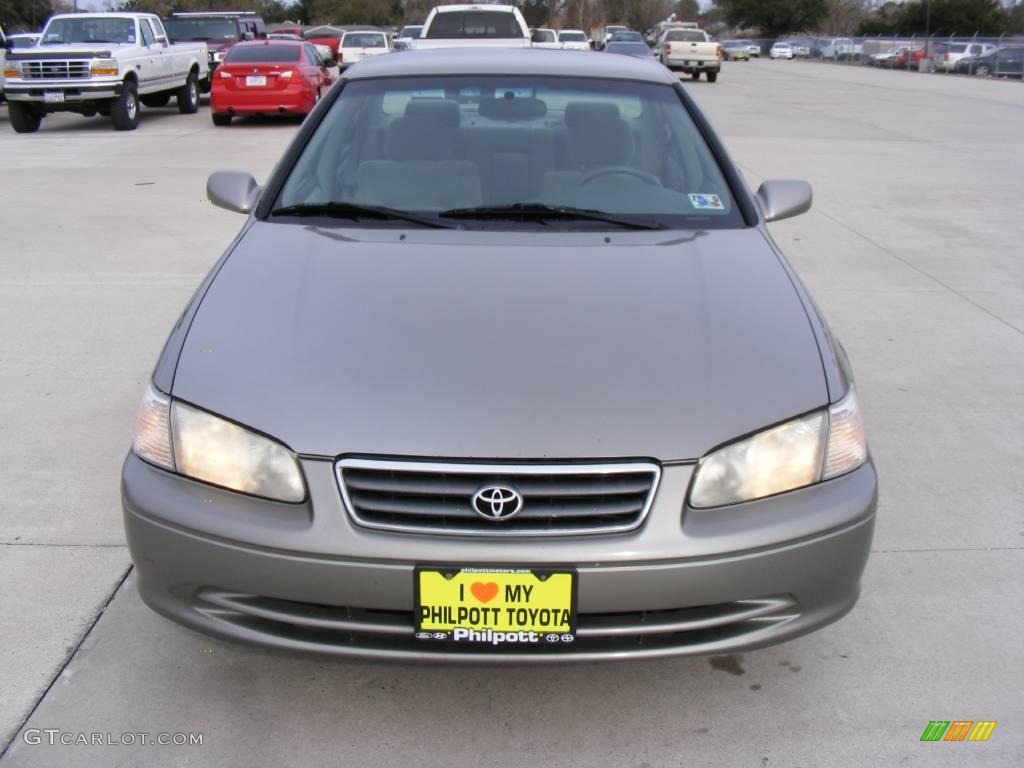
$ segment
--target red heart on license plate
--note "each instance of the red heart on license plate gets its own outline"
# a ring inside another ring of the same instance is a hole
[[[498,594],[499,588],[498,584],[493,582],[486,583],[478,582],[471,583],[471,592],[481,603],[486,603],[492,600]]]

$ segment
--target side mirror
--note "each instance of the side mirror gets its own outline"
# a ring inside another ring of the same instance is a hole
[[[158,45],[166,46],[168,43],[168,38],[164,35],[156,35],[155,40]]]
[[[245,214],[249,214],[258,199],[261,189],[252,175],[248,173],[235,171],[217,171],[210,175],[207,182],[207,194],[210,201],[215,205],[230,211]]]
[[[243,34],[243,39],[247,41],[251,41],[255,39],[255,36],[253,32],[249,31],[248,31]]]
[[[812,207],[812,187],[806,182],[798,180],[770,180],[764,182],[759,188],[756,195],[766,222],[776,221],[797,216],[806,212]]]

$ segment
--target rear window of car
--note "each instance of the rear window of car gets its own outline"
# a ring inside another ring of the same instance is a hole
[[[437,13],[423,35],[428,39],[441,39],[464,38],[480,39],[484,38],[503,39],[523,38],[525,36],[514,13],[502,11],[475,11]]]
[[[718,163],[672,85],[578,77],[468,76],[353,79],[334,101],[289,172],[272,208],[336,203],[387,208],[432,217],[451,225],[459,209],[523,204],[587,209],[638,223],[675,228],[732,228],[746,226]],[[581,220],[529,221],[501,219],[467,220],[467,226],[479,229],[609,229],[608,224]],[[374,226],[372,218],[357,223],[339,219],[338,226]]]
[[[545,43],[556,42],[556,37],[554,31],[548,30],[538,30],[534,32],[533,40],[536,42]]]
[[[676,30],[668,32],[666,36],[666,41],[672,42],[677,41],[702,42],[705,41],[705,37],[704,33],[697,31]]]
[[[563,42],[587,42],[587,38],[583,32],[563,32],[559,34],[559,40]]]
[[[358,47],[362,48],[369,47],[386,47],[385,39],[382,34],[370,33],[348,33],[342,38],[341,47]]]
[[[344,31],[327,28],[316,28],[303,32],[303,37],[307,39],[311,39],[315,38],[320,39],[332,39],[344,37]]]
[[[301,49],[299,45],[272,45],[236,46],[230,49],[225,59],[225,63],[260,63],[283,62],[294,62],[300,59]]]

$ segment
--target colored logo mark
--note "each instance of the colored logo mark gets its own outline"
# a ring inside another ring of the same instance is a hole
[[[920,741],[988,741],[998,721],[930,721],[921,737]]]

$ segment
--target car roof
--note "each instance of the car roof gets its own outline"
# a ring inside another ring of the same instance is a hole
[[[345,71],[344,79],[349,80],[380,77],[394,77],[462,75],[505,75],[587,77],[614,80],[632,80],[663,84],[675,84],[679,79],[657,61],[598,56],[588,51],[569,51],[531,48],[505,49],[477,48],[443,48],[430,50],[411,50],[399,56],[379,56],[365,59]]]
[[[433,9],[438,13],[476,11],[483,11],[512,12],[518,10],[516,6],[508,5],[491,5],[469,4],[454,4],[450,5],[438,5]]]

